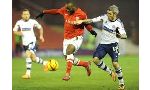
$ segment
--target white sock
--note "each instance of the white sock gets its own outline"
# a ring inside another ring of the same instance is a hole
[[[111,69],[105,65],[106,64],[102,61],[100,61],[97,65],[97,66],[110,74],[112,73]]]
[[[119,86],[120,84],[124,84],[124,82],[123,75],[121,67],[115,69],[116,71],[117,76],[119,81]]]
[[[47,63],[47,61],[45,61],[41,58],[40,57],[36,57],[36,61],[39,65],[40,64],[46,65]]]
[[[31,58],[26,58],[26,67],[27,71],[26,69],[26,74],[30,76],[32,64],[32,62]]]

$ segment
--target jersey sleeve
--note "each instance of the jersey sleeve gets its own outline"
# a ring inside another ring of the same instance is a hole
[[[19,21],[17,21],[13,29],[13,31],[18,31],[19,29]]]
[[[97,17],[92,19],[92,22],[98,22],[102,20],[107,16],[105,15],[101,15],[103,16],[99,16]]]
[[[58,8],[58,13],[62,15],[64,15],[66,11],[65,6],[63,7],[59,9]]]
[[[65,12],[65,7],[63,7],[59,9],[53,9],[43,10],[43,13],[46,14],[59,14],[63,15]]]
[[[35,27],[39,29],[43,27],[35,20],[33,20],[34,26]]]
[[[82,20],[87,19],[87,17],[86,13],[85,13],[81,10],[79,9],[78,13],[77,11],[76,13],[75,17],[76,15],[76,20]]]
[[[126,32],[124,26],[122,22],[120,22],[119,24],[118,22],[118,27],[117,27],[120,34],[126,34]]]

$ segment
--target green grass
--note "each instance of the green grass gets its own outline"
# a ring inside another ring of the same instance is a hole
[[[117,90],[118,86],[118,81],[114,82],[113,82],[111,78],[107,73],[103,71],[98,68],[92,63],[91,67],[92,71],[92,73],[90,77],[87,76],[86,73],[85,69],[81,67],[74,67],[72,68],[71,79],[68,81],[63,81],[62,78],[64,76],[65,72],[66,64],[64,59],[62,58],[64,57],[50,57],[58,60],[59,64],[59,69],[56,71],[43,72],[42,65],[41,65],[34,63],[32,64],[32,68],[31,79],[27,80],[22,79],[21,77],[25,72],[25,62],[24,58],[13,58],[12,71],[12,86],[13,90]],[[120,64],[123,70],[124,77],[127,90],[139,90],[139,57],[134,55],[135,56],[120,56],[119,61]],[[110,68],[112,68],[111,61],[109,57],[105,57],[104,61]],[[91,58],[91,56],[77,56],[82,60],[90,60]]]

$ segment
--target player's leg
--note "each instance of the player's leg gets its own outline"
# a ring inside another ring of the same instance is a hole
[[[93,61],[98,67],[99,68],[105,71],[109,74],[110,74],[113,80],[114,82],[115,80],[115,75],[113,71],[104,63],[102,59],[104,58],[107,53],[105,50],[106,46],[104,45],[99,45],[96,49],[96,50],[93,55]]]
[[[38,63],[38,64],[42,64],[44,67],[44,71],[48,71],[47,62],[48,61],[46,61],[41,58],[36,56],[35,52],[32,52],[31,57],[32,61]]]
[[[63,79],[63,80],[67,80],[66,81],[70,79],[71,68],[72,68],[74,57],[73,53],[75,49],[74,45],[70,44],[69,43],[67,47],[63,47],[67,49],[65,49],[66,51],[66,58],[65,58],[67,62],[66,65],[66,73]]]
[[[78,66],[86,67],[85,68],[87,72],[87,75],[90,76],[91,75],[91,71],[90,67],[91,63],[90,61],[84,61],[80,60],[77,58],[75,58],[73,62],[73,65]]]
[[[113,62],[113,67],[114,67],[119,81],[119,88],[118,89],[124,90],[125,88],[124,80],[122,71],[121,67],[118,62],[113,61],[112,64]]]
[[[123,75],[121,67],[118,62],[118,57],[119,49],[118,51],[119,47],[117,43],[113,43],[115,44],[112,44],[112,46],[111,50],[108,51],[110,51],[109,54],[111,57],[113,66],[115,69],[119,82],[119,89],[123,90],[125,87],[124,82]]]
[[[28,50],[27,49],[25,53],[26,55],[26,71],[25,75],[22,76],[22,78],[26,79],[30,79],[31,75],[30,76],[31,72],[32,61],[30,57],[31,57],[31,52]]]
[[[81,66],[85,68],[87,72],[87,75],[90,76],[91,75],[91,71],[90,67],[91,63],[90,61],[81,60],[77,58],[74,58],[73,65],[77,66]],[[76,53],[79,49],[83,41],[83,37],[82,36],[78,36],[77,39],[72,42],[72,43],[75,47],[75,51],[72,53]]]

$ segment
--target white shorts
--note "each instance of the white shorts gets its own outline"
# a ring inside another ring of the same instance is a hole
[[[68,55],[66,53],[67,47],[70,43],[71,44],[75,46],[75,50],[74,53],[76,53],[80,47],[82,43],[83,39],[83,36],[79,36],[75,37],[71,39],[64,39],[63,44],[63,54],[66,55]]]

